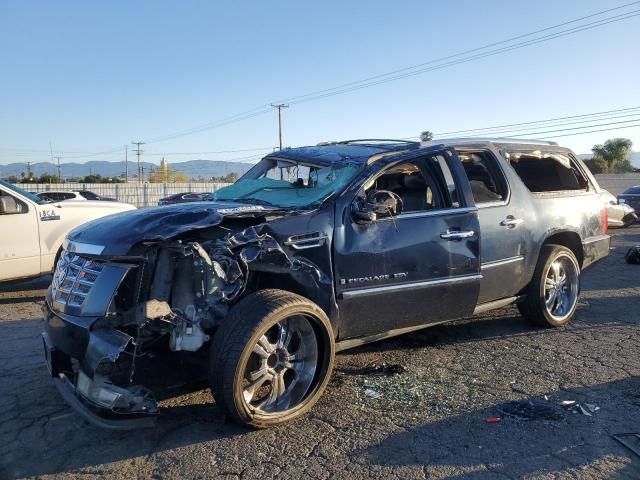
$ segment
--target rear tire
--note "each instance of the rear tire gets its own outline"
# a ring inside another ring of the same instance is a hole
[[[213,395],[217,403],[235,422],[257,428],[273,427],[296,419],[308,412],[323,394],[332,372],[335,350],[334,336],[329,319],[319,307],[304,297],[285,291],[271,289],[250,294],[233,307],[223,326],[216,333],[211,346],[210,365],[210,382]]]
[[[542,248],[532,281],[527,288],[525,300],[517,305],[521,314],[528,320],[538,325],[549,327],[560,327],[569,323],[574,318],[580,287],[580,267],[574,253],[566,247],[558,245],[546,245]]]

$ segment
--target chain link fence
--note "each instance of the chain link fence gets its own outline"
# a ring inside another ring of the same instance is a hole
[[[139,208],[156,206],[161,198],[184,192],[212,192],[230,184],[221,182],[211,183],[193,183],[160,184],[150,183],[139,184],[139,183],[116,184],[101,183],[97,184],[85,183],[43,184],[20,184],[19,186],[34,193],[52,191],[88,190],[101,196],[114,198],[120,201],[134,205]]]

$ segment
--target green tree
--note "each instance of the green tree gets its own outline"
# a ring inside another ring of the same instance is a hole
[[[44,173],[37,179],[37,183],[47,183],[45,184],[54,183],[59,183],[59,180],[57,176],[45,173]]]
[[[593,160],[601,160],[607,163],[609,172],[620,173],[634,171],[630,161],[630,156],[632,149],[632,140],[624,138],[615,138],[607,140],[603,145],[596,145],[591,149],[594,155]]]
[[[428,142],[432,140],[433,140],[433,133],[430,131],[422,131],[420,135],[420,140],[424,142]]]
[[[593,174],[608,173],[609,171],[609,167],[608,163],[604,160],[599,158],[592,158],[584,161],[586,165]]]

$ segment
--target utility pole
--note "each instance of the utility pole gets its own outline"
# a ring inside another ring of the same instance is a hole
[[[128,182],[128,146],[126,145],[124,146],[125,160],[125,184],[129,183]]]
[[[283,147],[282,123],[282,121],[281,112],[283,108],[289,108],[289,104],[271,104],[271,106],[278,109],[278,119],[279,141],[279,150],[281,151]]]
[[[143,153],[140,149],[141,144],[142,145],[146,143],[144,142],[130,142],[134,145],[136,145],[136,150],[135,150],[137,158],[138,172],[139,183],[143,183],[143,171],[141,167],[140,158],[141,153]]]
[[[61,180],[61,168],[60,161],[62,157],[58,156],[57,157],[53,157],[57,160],[58,181],[59,184],[62,183]]]

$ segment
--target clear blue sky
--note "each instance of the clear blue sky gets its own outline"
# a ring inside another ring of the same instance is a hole
[[[111,1],[107,2],[0,0],[0,165],[17,161],[49,161],[49,141],[65,161],[122,160],[123,152],[87,157],[69,152],[96,152],[212,122],[279,99],[319,90],[490,43],[626,3],[600,0],[454,1],[365,1],[279,2]],[[413,136],[426,129],[438,132],[640,106],[640,16],[635,18],[522,49],[342,95],[292,106],[284,112],[285,144],[293,146],[344,138]],[[277,145],[277,119],[275,111],[239,123],[145,146],[147,160],[159,162],[162,153],[171,161],[196,158],[231,159],[254,153],[180,155],[173,153],[247,149]],[[557,139],[580,153],[589,151],[591,146],[613,136],[629,136],[640,151],[640,127]]]

